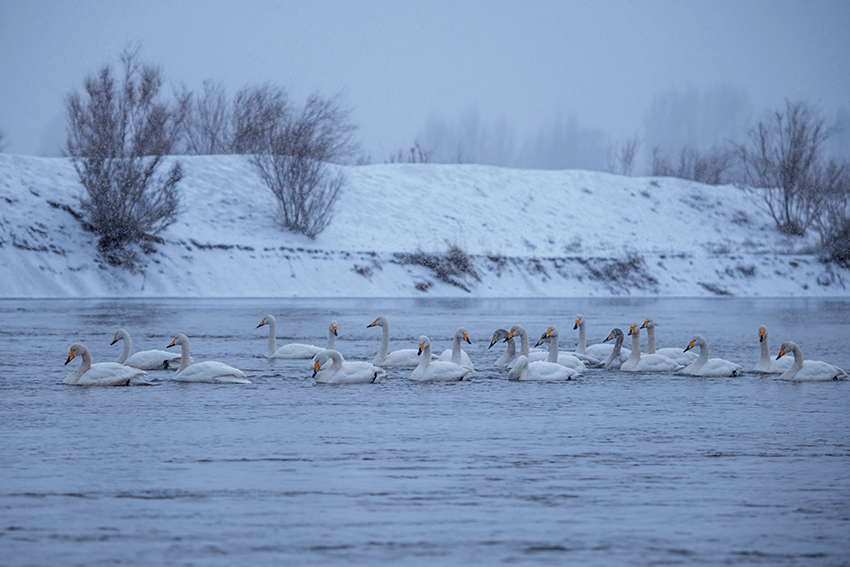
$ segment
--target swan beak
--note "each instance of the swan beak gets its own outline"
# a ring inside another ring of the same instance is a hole
[[[72,349],[69,354],[65,363],[64,364],[66,365],[72,361],[75,357],[75,353]]]
[[[759,340],[760,342],[764,342],[765,340],[765,336],[764,332],[760,331],[759,332]]]
[[[463,340],[465,340],[468,344],[472,344],[469,338],[467,333],[463,333]]]
[[[782,357],[782,356],[786,354],[786,352],[784,348],[781,348],[777,357],[777,360]]]
[[[256,328],[259,328],[266,324],[265,319],[263,319],[260,324],[258,324]]]
[[[177,339],[173,340],[172,341],[166,348],[169,348],[175,345],[175,340]]]
[[[642,324],[640,328],[643,329],[647,327],[648,321],[649,320],[645,320],[643,324]]]
[[[579,324],[580,322],[577,318],[575,322],[574,329],[572,330],[575,330],[579,328]]]
[[[422,354],[424,347],[425,346],[421,343],[417,346],[419,346],[417,354],[417,356],[420,356]]]
[[[636,331],[635,326],[631,326],[629,331],[628,336],[630,336],[636,333]]]
[[[498,339],[494,336],[491,341],[490,345],[488,348],[488,349],[490,348],[498,342]]]
[[[367,325],[367,329],[368,328],[375,326],[377,323],[377,318],[376,320],[371,323],[372,324]]]
[[[313,372],[312,376],[314,379],[316,375],[320,369],[320,366],[318,361],[315,361],[313,367]]]
[[[693,339],[683,351],[684,352],[686,352],[694,347],[694,342]]]
[[[511,330],[508,334],[507,339],[506,337],[505,342],[508,340],[513,338],[513,330]]]
[[[614,336],[613,332],[609,334],[609,336],[602,342],[606,342],[613,339],[614,337]]]
[[[113,345],[119,340],[117,335],[115,335],[114,338],[110,344],[110,346]]]
[[[545,333],[538,341],[535,345],[535,347],[540,346],[543,342],[546,337]]]
[[[333,334],[334,336],[338,336],[337,330],[337,326],[333,326],[332,329]]]

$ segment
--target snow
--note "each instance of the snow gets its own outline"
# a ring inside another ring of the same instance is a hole
[[[337,204],[331,225],[314,240],[282,230],[276,218],[276,203],[245,156],[180,156],[183,167],[181,213],[149,255],[138,251],[147,264],[135,271],[110,265],[96,252],[96,238],[75,218],[82,189],[69,159],[0,154],[0,298],[134,297],[436,297],[749,296],[847,296],[848,270],[817,261],[815,236],[791,239],[778,233],[772,220],[752,199],[734,186],[709,186],[673,178],[626,177],[591,171],[520,170],[469,164],[390,164],[344,167],[350,183]],[[451,246],[459,250],[471,269],[455,270],[447,255]]]

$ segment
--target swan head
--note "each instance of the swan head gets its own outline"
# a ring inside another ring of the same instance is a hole
[[[468,336],[468,332],[467,331],[464,327],[460,327],[456,332],[455,336],[461,340],[462,340],[468,343],[468,344],[472,344]]]
[[[70,351],[65,363],[64,364],[66,365],[72,361],[76,356],[84,356],[84,353],[88,352],[86,347],[83,344],[75,343],[70,347]]]
[[[500,328],[495,331],[494,332],[490,345],[488,349],[490,348],[499,342],[506,341],[508,335],[508,331]]]
[[[256,328],[259,328],[265,325],[271,325],[275,323],[275,319],[271,314],[267,314]]]
[[[418,351],[417,356],[421,356],[423,352],[426,348],[430,348],[430,341],[428,337],[422,334],[419,339]]]
[[[638,333],[638,329],[637,324],[636,322],[632,322],[631,324],[630,322],[630,329],[628,333],[628,337],[634,335]]]
[[[176,345],[188,345],[188,339],[186,335],[182,333],[178,334],[166,348],[169,348]]]
[[[764,342],[767,338],[767,330],[766,326],[762,325],[761,325],[758,330],[759,338],[759,342]]]
[[[624,337],[622,330],[618,328],[614,328],[608,336],[603,342],[606,342],[612,340],[618,341],[622,341]]]
[[[375,326],[386,327],[388,326],[388,322],[386,318],[382,316],[381,316],[377,318],[370,324],[366,326],[369,328]]]
[[[651,319],[653,318],[646,318],[640,328],[642,329],[645,328],[654,328],[655,325],[653,320]]]
[[[783,356],[788,352],[793,352],[796,348],[796,350],[800,350],[798,346],[795,342],[790,341],[786,341],[782,343],[777,359],[777,360]]]
[[[120,340],[124,340],[125,336],[127,335],[127,331],[125,329],[121,328],[116,332],[116,333],[111,343],[110,342],[110,346],[113,345]]]
[[[549,342],[553,337],[556,338],[558,337],[558,332],[555,326],[549,326],[545,332],[541,336],[535,346],[539,346],[545,342]]]
[[[332,358],[332,353],[329,349],[318,353],[313,357],[313,372],[312,377],[314,378],[321,368],[326,362]]]
[[[685,352],[697,346],[703,347],[702,346],[708,344],[702,335],[695,335],[689,343],[687,347],[682,351]]]
[[[584,322],[584,316],[581,314],[577,314],[576,317],[574,326],[573,330],[575,330],[579,328]]]
[[[515,336],[513,335],[518,335],[522,336],[522,334],[526,332],[525,331],[523,327],[519,325],[514,325],[509,332],[507,338],[506,336],[505,342],[510,339],[511,339]]]
[[[330,323],[330,330],[333,334],[334,336],[338,336],[337,329],[338,325],[336,320],[332,320]]]

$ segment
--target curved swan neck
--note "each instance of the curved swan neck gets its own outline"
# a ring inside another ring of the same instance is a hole
[[[117,334],[123,342],[122,352],[116,360],[117,363],[122,364],[130,357],[132,346],[131,339],[129,333],[122,329]]]
[[[188,341],[186,340],[180,342],[181,350],[181,363],[178,369],[175,374],[179,373],[186,369],[190,364],[190,353]],[[272,324],[272,330],[273,328],[273,322]]]
[[[431,361],[431,347],[430,343],[424,344],[424,346],[420,355],[420,359],[417,367],[424,371],[430,365]]]
[[[341,353],[331,349],[327,349],[331,351],[329,355],[332,361],[332,368],[334,374],[340,371],[342,367],[343,363],[343,359]]]
[[[792,368],[796,368],[798,372],[803,366],[804,362],[802,352],[798,345],[794,344],[792,350],[794,357],[794,363],[792,364]]]
[[[698,357],[695,363],[701,366],[707,362],[709,358],[709,352],[708,345],[706,341],[703,340],[698,343],[700,348],[700,352]]]
[[[609,355],[603,363],[603,366],[607,368],[614,360],[619,359],[624,338],[623,337],[622,332],[614,336],[616,336],[614,347]]]
[[[91,357],[89,351],[84,347],[77,348],[78,356],[81,360],[79,367],[66,377],[64,381],[68,384],[77,384],[79,380],[87,371],[91,369]]]
[[[516,347],[515,342],[512,338],[507,340],[507,344],[506,353],[508,357],[508,361],[516,355]]]

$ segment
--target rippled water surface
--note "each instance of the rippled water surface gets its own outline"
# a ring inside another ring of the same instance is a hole
[[[562,349],[575,347],[574,315],[587,316],[589,342],[600,342],[613,327],[655,318],[659,346],[683,347],[697,331],[707,337],[713,354],[752,368],[758,359],[757,327],[766,323],[774,356],[783,340],[795,340],[807,355],[850,370],[850,300],[334,300],[0,301],[0,390],[0,563],[10,565],[199,564],[203,565],[360,564],[692,564],[847,565],[850,561],[850,382],[798,384],[748,374],[741,378],[710,379],[591,370],[572,383],[512,383],[492,364],[502,347],[487,348],[494,329],[522,323],[535,338],[553,323],[559,327]],[[448,348],[455,329],[465,325],[474,344],[465,346],[478,370],[469,383],[412,383],[406,370],[391,369],[381,385],[314,385],[308,361],[266,361],[267,328],[255,328],[267,312],[276,315],[279,345],[292,340],[323,344],[329,319],[339,320],[338,348],[350,360],[372,359],[380,342],[380,329],[365,327],[380,314],[390,319],[391,349],[414,348],[420,333],[429,335],[437,351]],[[177,384],[161,371],[155,387],[83,388],[61,383],[77,362],[63,366],[72,342],[87,344],[95,362],[114,360],[121,345],[108,345],[119,326],[131,331],[135,350],[165,347],[178,331],[189,335],[194,360],[221,360],[247,372],[251,385]]]

